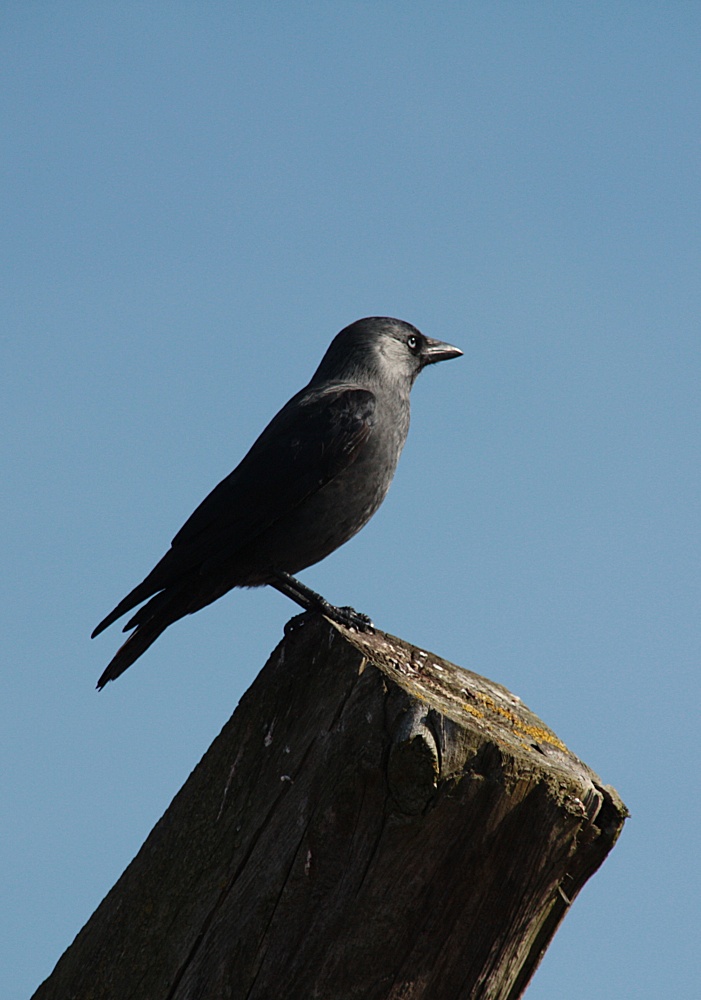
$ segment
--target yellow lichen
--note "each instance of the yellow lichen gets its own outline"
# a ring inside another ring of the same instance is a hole
[[[484,713],[480,711],[472,706],[466,703],[462,703],[462,709],[475,717],[480,719],[484,719]]]
[[[489,695],[482,692],[476,691],[473,696],[493,712],[508,722],[516,733],[521,736],[525,735],[538,742],[544,742],[566,752],[568,748],[552,733],[543,727],[531,725],[522,721],[511,711],[501,706]]]

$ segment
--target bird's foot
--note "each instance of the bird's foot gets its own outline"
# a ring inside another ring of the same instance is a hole
[[[361,632],[374,632],[374,625],[370,617],[349,606],[338,607],[328,604],[321,611],[309,610],[295,616],[286,622],[283,635],[287,636],[301,628],[315,615],[320,613],[338,624],[348,628],[353,628]]]
[[[292,618],[285,627],[285,635],[304,625],[310,614],[320,613],[340,625],[363,632],[370,632],[374,630],[373,623],[369,617],[348,606],[338,607],[331,604],[324,598],[285,571],[277,570],[271,572],[269,584],[304,608],[306,612]]]
[[[361,632],[374,632],[374,624],[369,616],[356,610],[350,606],[336,607],[331,605],[329,611],[325,612],[326,616],[346,627],[354,628]]]

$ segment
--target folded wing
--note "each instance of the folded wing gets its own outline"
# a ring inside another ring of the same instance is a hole
[[[194,572],[206,572],[207,562],[219,563],[235,558],[236,551],[259,535],[354,462],[371,434],[374,425],[375,397],[371,391],[346,385],[332,385],[320,390],[303,390],[290,400],[265,429],[239,465],[201,503],[174,537],[169,550],[142,583],[132,590],[96,628],[93,638],[124,614],[154,595],[160,596],[152,602],[154,613],[168,607],[167,592]],[[141,624],[138,613],[125,629]]]

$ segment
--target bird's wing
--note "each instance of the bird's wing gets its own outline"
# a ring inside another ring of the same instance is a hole
[[[323,389],[303,390],[288,402],[261,434],[237,468],[206,497],[174,537],[169,550],[142,583],[132,590],[98,626],[92,635],[97,635],[125,613],[209,560],[232,557],[241,546],[252,541],[269,526],[292,510],[354,462],[371,434],[374,423],[375,397],[371,391],[347,385],[332,385]]]
[[[197,508],[172,540],[173,549],[197,547],[201,553],[224,534],[232,551],[248,542],[323,486],[354,462],[370,434],[374,425],[375,395],[368,390],[340,385],[312,391],[303,390],[282,409],[259,437],[237,468],[218,485]]]

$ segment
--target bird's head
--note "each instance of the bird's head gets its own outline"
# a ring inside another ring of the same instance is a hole
[[[384,384],[393,384],[410,389],[419,373],[427,365],[461,356],[463,352],[454,346],[425,336],[414,326],[401,320],[387,317],[368,317],[355,322],[338,333],[327,350],[312,380],[313,383],[324,380],[360,382],[375,379]]]

